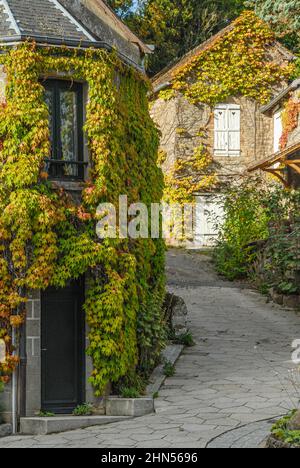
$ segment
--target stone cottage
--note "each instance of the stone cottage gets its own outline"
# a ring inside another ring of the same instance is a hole
[[[98,203],[102,201],[117,202],[119,195],[127,194],[131,201],[159,201],[161,197],[162,175],[156,164],[158,141],[157,133],[149,114],[145,81],[144,59],[151,50],[131,32],[102,0],[0,0],[0,37],[5,65],[1,70],[1,162],[0,175],[2,216],[0,234],[1,253],[0,282],[0,378],[7,384],[0,398],[5,420],[13,422],[15,432],[21,418],[33,416],[41,411],[69,415],[77,406],[87,402],[99,404],[101,393],[109,381],[116,381],[130,369],[134,369],[138,361],[136,321],[140,299],[144,305],[154,296],[163,300],[164,289],[163,272],[163,249],[159,241],[144,241],[130,246],[115,242],[107,249],[97,238],[93,224]],[[143,249],[139,257],[145,259],[137,264],[132,248]],[[87,293],[87,271],[93,276]],[[156,278],[148,279],[153,268]],[[145,138],[141,130],[148,127]],[[89,356],[84,352],[90,344]],[[18,246],[11,240],[18,239]]]
[[[259,170],[274,176],[282,182],[284,186],[289,187],[300,188],[300,79],[296,79],[287,87],[277,95],[266,105],[261,108],[261,112],[269,119],[273,129],[274,145],[273,150],[266,159],[265,157],[260,161],[250,164],[248,171],[252,173]]]
[[[161,132],[161,150],[164,156],[162,166],[165,173],[169,175],[177,161],[191,158],[199,144],[204,146],[208,156],[215,165],[214,172],[218,181],[213,187],[201,186],[195,190],[198,206],[196,229],[197,245],[207,245],[215,232],[214,223],[209,220],[210,212],[222,216],[222,210],[218,202],[214,202],[215,195],[222,193],[222,185],[240,177],[252,162],[261,160],[273,152],[274,146],[273,128],[276,123],[261,111],[261,98],[247,88],[243,89],[241,81],[247,82],[246,68],[256,47],[254,34],[253,44],[244,42],[244,49],[238,50],[239,42],[250,33],[243,29],[243,25],[250,23],[249,32],[257,20],[247,11],[244,15],[216,35],[187,54],[177,62],[166,68],[153,78],[153,102],[151,113]],[[270,36],[266,39],[258,61],[268,66],[276,64],[283,69],[293,58],[292,54]],[[287,86],[286,80],[279,74],[277,79],[263,84],[264,89],[272,96],[276,95]],[[220,62],[221,77],[215,70],[222,48],[225,48],[224,63]],[[255,82],[255,74],[248,79]],[[222,100],[218,101],[218,92]],[[231,88],[227,94],[226,87]],[[260,27],[264,27],[260,21]]]

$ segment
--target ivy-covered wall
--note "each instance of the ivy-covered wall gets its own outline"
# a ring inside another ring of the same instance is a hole
[[[94,369],[91,378],[97,396],[101,396],[109,382],[115,382],[138,367],[140,371],[147,372],[157,357],[163,340],[163,322],[161,310],[165,290],[164,263],[165,246],[162,240],[99,240],[96,235],[97,209],[100,202],[110,202],[118,206],[118,195],[127,195],[129,203],[142,201],[148,205],[161,200],[163,189],[163,176],[157,165],[158,133],[149,115],[147,96],[148,86],[143,76],[121,63],[113,52],[87,50],[78,52],[58,49],[39,49],[33,44],[25,44],[12,50],[6,50],[3,59],[7,78],[6,101],[1,105],[0,116],[0,338],[5,340],[7,349],[7,362],[0,365],[0,379],[7,382],[19,359],[12,356],[11,331],[20,327],[24,320],[29,291],[44,289],[50,286],[63,287],[70,280],[86,275],[89,279],[85,310],[90,331],[88,354],[92,357]],[[44,89],[40,77],[59,75],[86,82],[90,91],[84,131],[89,144],[90,172],[82,193],[82,202],[79,207],[63,190],[56,188],[47,178],[44,161],[50,154],[49,121],[48,110],[44,100]]]
[[[169,83],[165,89],[159,91],[154,95],[151,113],[162,132],[162,165],[165,174],[166,190],[165,195],[167,199],[183,202],[192,201],[193,192],[214,190],[222,182],[242,171],[253,161],[266,157],[273,152],[273,125],[260,111],[261,105],[267,103],[271,97],[285,87],[294,70],[294,65],[289,62],[288,54],[276,43],[274,34],[266,23],[262,22],[252,11],[246,11],[229,27],[212,39],[195,53],[192,52],[170,70],[154,79],[154,86]],[[217,103],[233,103],[241,105],[241,157],[233,156],[219,157],[214,155],[214,126],[213,109]],[[176,109],[176,114],[172,116],[172,109]]]

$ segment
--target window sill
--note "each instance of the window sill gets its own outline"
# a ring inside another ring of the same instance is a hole
[[[230,152],[228,153],[214,152],[214,157],[221,158],[236,158],[241,156],[241,152],[240,151],[238,152]]]
[[[50,179],[50,181],[55,189],[55,187],[57,187],[61,188],[67,191],[76,192],[82,192],[84,188],[84,181],[75,181],[69,180],[71,181],[66,180]]]

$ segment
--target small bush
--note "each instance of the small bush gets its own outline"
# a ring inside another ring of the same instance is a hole
[[[128,375],[121,379],[118,383],[114,385],[113,389],[113,393],[121,396],[125,398],[136,398],[145,394],[147,383],[148,385],[148,380],[145,376],[135,372],[136,371],[131,371]],[[129,396],[133,394],[135,396]]]
[[[265,294],[271,287],[281,294],[290,295],[300,293],[299,273],[300,269],[300,190],[285,190],[274,183],[270,185],[261,183],[258,179],[247,181],[226,191],[225,203],[225,221],[220,230],[218,245],[213,253],[217,271],[230,280],[246,277],[250,277]]]
[[[175,343],[183,345],[187,347],[193,347],[195,344],[193,337],[190,331],[176,337],[174,340]]]
[[[78,407],[74,409],[73,414],[75,416],[91,416],[93,413],[93,405],[92,405],[88,403],[84,403],[84,404],[77,406]]]
[[[38,417],[44,418],[55,417],[55,414],[51,412],[41,411],[38,413]]]
[[[141,397],[140,393],[139,392],[136,388],[128,388],[124,387],[121,391],[120,397],[121,396],[123,398],[137,398]]]
[[[175,375],[176,370],[174,364],[170,363],[172,362],[167,361],[164,366],[164,375],[167,377],[171,377]]]
[[[281,419],[273,426],[272,431],[271,431],[273,436],[282,441],[285,443],[300,447],[300,431],[298,430],[291,430],[287,427],[290,421],[297,411],[295,410],[285,417]]]
[[[256,254],[254,243],[257,241],[268,238],[269,233],[268,228],[268,214],[263,203],[266,194],[266,190],[259,180],[248,179],[239,185],[228,187],[225,197],[224,211],[225,215],[225,219],[220,229],[219,240],[218,244],[214,252],[214,258],[217,270],[221,274],[230,280],[247,277],[250,265],[254,262]]]

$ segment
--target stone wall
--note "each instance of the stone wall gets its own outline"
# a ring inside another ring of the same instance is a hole
[[[210,154],[214,154],[214,122],[213,111],[209,106],[201,104],[195,105],[189,103],[182,95],[167,101],[158,98],[152,105],[151,114],[161,133],[161,149],[166,152],[167,158],[163,165],[163,170],[168,173],[177,159],[183,159],[192,156],[195,149],[203,142],[206,146]],[[241,106],[241,156],[214,156],[214,160],[218,163],[219,167],[217,171],[221,179],[225,180],[238,174],[243,173],[250,164],[256,161],[267,157],[273,153],[273,120],[260,113],[260,106],[253,100],[242,97],[229,99],[226,103],[234,103]],[[201,131],[205,132],[205,137],[198,137]]]
[[[203,104],[191,105],[183,96],[179,96],[166,102],[161,99],[154,99],[151,114],[162,134],[161,141],[161,147],[167,154],[167,159],[163,166],[163,170],[168,172],[177,158],[185,158],[192,154],[195,148],[199,147],[201,140],[197,135],[199,131],[208,126],[207,136],[204,142],[211,154],[213,154],[214,142],[214,120],[211,108]],[[273,119],[261,113],[259,103],[245,97],[229,99],[226,103],[234,103],[241,106],[241,156],[213,157],[219,165],[218,171],[221,180],[225,182],[235,176],[244,172],[248,166],[273,154],[274,150],[274,126]],[[267,60],[285,66],[292,57],[278,43],[274,43],[267,52]],[[165,83],[169,83],[172,79],[172,74],[176,72],[176,68],[171,68],[157,79],[154,79],[154,86],[161,86]],[[279,82],[271,89],[274,96],[286,88],[287,83]]]
[[[26,351],[27,355],[26,378],[26,416],[30,417],[37,415],[41,409],[41,399],[42,387],[41,376],[42,372],[41,363],[41,293],[38,290],[30,295],[27,305],[26,330]],[[85,399],[86,401],[95,405],[99,413],[104,412],[102,399],[95,398],[93,389],[89,381],[89,377],[93,369],[92,361],[90,357],[86,355],[85,372],[85,388],[86,392]],[[5,422],[11,422],[11,401],[12,395],[11,388],[11,382],[5,388],[4,393],[0,395],[0,405],[4,411],[3,416]],[[88,338],[88,328],[86,324],[86,349],[89,343]]]

